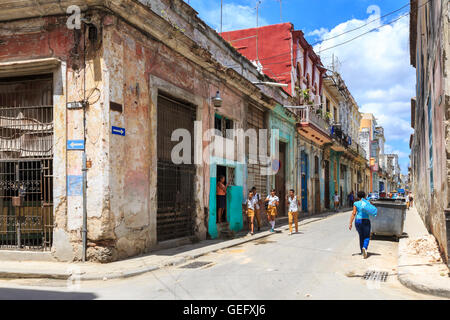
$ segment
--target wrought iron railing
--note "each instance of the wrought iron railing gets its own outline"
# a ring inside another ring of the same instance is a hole
[[[324,119],[319,111],[320,109],[315,109],[312,107],[305,107],[297,109],[297,114],[299,118],[300,123],[311,123],[313,124],[324,131],[324,132],[329,133],[330,131],[330,126],[326,120]]]

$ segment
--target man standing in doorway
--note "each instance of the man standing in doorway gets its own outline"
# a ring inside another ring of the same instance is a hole
[[[340,202],[339,196],[337,191],[335,191],[335,194],[333,198],[334,198],[334,202],[335,212],[338,212],[339,208]]]

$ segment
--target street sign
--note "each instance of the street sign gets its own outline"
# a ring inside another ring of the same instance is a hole
[[[67,143],[67,149],[70,150],[84,150],[85,145],[84,144],[84,140],[68,140]]]
[[[80,196],[82,195],[82,191],[83,183],[82,185],[83,180],[81,175],[68,175],[67,178],[67,184],[68,196]]]
[[[125,129],[120,127],[112,126],[112,134],[121,135],[121,136],[125,136]]]

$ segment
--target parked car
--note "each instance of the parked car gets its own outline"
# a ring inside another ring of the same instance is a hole
[[[368,200],[377,200],[381,197],[379,197],[379,193],[377,192],[373,193],[369,193],[368,198]]]

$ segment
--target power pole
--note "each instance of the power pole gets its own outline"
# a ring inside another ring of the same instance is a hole
[[[280,23],[282,23],[282,0],[278,0],[280,5]]]
[[[258,50],[258,28],[259,26],[258,22],[259,10],[259,5],[262,3],[260,2],[262,1],[258,0],[256,6],[256,59],[257,63],[259,63]]]
[[[222,33],[223,29],[222,31],[223,23],[223,0],[221,0],[221,4],[220,17],[220,33]]]
[[[259,6],[261,3],[261,1],[259,1],[261,0],[257,1],[256,8],[256,25],[257,29],[259,25],[258,23],[259,11]]]

